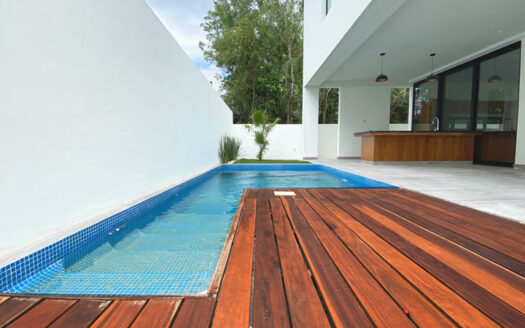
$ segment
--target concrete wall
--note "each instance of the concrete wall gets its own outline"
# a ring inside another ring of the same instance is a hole
[[[143,0],[46,0],[0,1],[0,148],[2,153],[0,191],[0,218],[2,233],[0,240],[0,258],[18,248],[28,252],[33,248],[61,237],[57,232],[78,229],[102,213],[218,163],[217,150],[220,136],[230,130],[232,113],[164,27]]]
[[[337,158],[338,144],[338,137],[339,129],[338,124],[318,124],[318,159],[333,159]]]
[[[525,37],[522,41],[520,72],[519,100],[518,122],[517,131],[517,139],[516,152],[515,163],[519,165],[525,165]]]
[[[376,86],[372,87],[346,87],[340,88],[339,132],[339,142],[338,157],[360,157],[361,145],[361,138],[354,136],[354,133],[359,132],[373,130],[388,130],[389,122],[390,87],[386,86]]]
[[[269,135],[269,146],[263,157],[265,159],[303,159],[303,126],[299,124],[277,124]],[[244,124],[234,124],[229,134],[229,135],[241,140],[241,157],[246,158],[255,159],[258,152],[258,147],[255,142],[253,134],[249,134]]]

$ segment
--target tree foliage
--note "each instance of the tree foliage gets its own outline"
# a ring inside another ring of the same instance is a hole
[[[254,134],[255,143],[259,146],[259,151],[257,157],[259,161],[261,161],[264,153],[267,149],[269,144],[268,136],[270,132],[273,128],[280,120],[280,118],[276,118],[272,123],[268,123],[268,116],[264,112],[254,109],[252,116],[252,125],[247,125],[245,126],[249,132],[253,132]]]
[[[390,105],[390,123],[394,124],[395,123],[401,124],[404,123],[408,123],[409,96],[410,92],[410,88],[391,88]]]
[[[318,124],[338,124],[339,100],[339,89],[335,88],[321,88],[319,91],[319,117]]]
[[[221,87],[224,92],[223,99],[233,111],[235,123],[249,123],[255,107],[261,110],[273,121],[278,118],[287,123],[297,123],[301,122],[302,88],[303,19],[303,7],[302,0],[215,0],[213,9],[209,11],[202,26],[206,34],[206,43],[201,42],[200,46],[207,61],[215,64],[221,71]]]

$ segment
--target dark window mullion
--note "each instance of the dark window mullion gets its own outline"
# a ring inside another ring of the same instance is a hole
[[[445,75],[443,74],[439,74],[437,100],[437,116],[439,120],[439,122],[438,131],[442,131],[442,123],[443,119],[442,115],[443,111],[443,92],[445,85]]]
[[[478,105],[479,91],[480,65],[480,61],[474,63],[473,70],[472,87],[471,110],[471,118],[470,125],[471,123],[470,131],[476,131],[477,125],[477,115]]]

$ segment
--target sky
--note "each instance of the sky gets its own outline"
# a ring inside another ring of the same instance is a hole
[[[220,86],[216,76],[220,71],[214,66],[204,61],[202,52],[199,48],[199,41],[205,41],[205,34],[200,26],[206,13],[213,8],[213,0],[147,0],[147,2],[171,33],[182,48],[208,80],[212,82],[215,89],[219,90]]]

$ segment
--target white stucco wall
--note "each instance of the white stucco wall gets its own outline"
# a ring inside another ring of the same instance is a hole
[[[390,131],[410,131],[411,129],[410,125],[408,123],[406,124],[389,124],[388,129]]]
[[[517,137],[516,154],[515,159],[515,163],[519,165],[525,165],[525,38],[520,42],[522,42],[520,71],[519,102],[518,116]]]
[[[346,87],[340,88],[339,132],[340,137],[339,144],[338,157],[360,157],[361,145],[361,138],[353,135],[357,132],[376,130],[388,130],[389,124],[389,115],[390,87],[386,86],[375,86],[373,87]]]
[[[230,130],[233,114],[178,45],[143,0],[46,0],[0,0],[0,148],[2,156],[0,163],[0,224],[2,231],[0,241],[0,257],[17,249],[31,250],[26,245],[35,245],[57,231],[74,227],[88,219],[201,170],[218,164],[217,149],[220,136]]]
[[[303,100],[302,114],[303,136],[304,151],[303,156],[308,159],[317,158],[318,156],[318,137],[319,93],[319,88],[309,88],[305,87],[303,90]]]
[[[304,83],[306,84],[328,56],[341,40],[366,8],[372,0],[332,0],[332,6],[327,16],[325,14],[325,0],[308,0],[304,2],[305,27],[304,25],[304,57],[303,70],[304,74],[303,79]]]
[[[339,129],[338,124],[318,124],[318,159],[333,159],[337,158],[338,142],[338,137]]]
[[[277,124],[269,134],[269,146],[263,157],[265,159],[303,159],[303,126],[299,124]],[[255,159],[258,152],[258,147],[255,143],[253,134],[249,134],[244,124],[234,124],[229,134],[241,141],[241,158]]]

